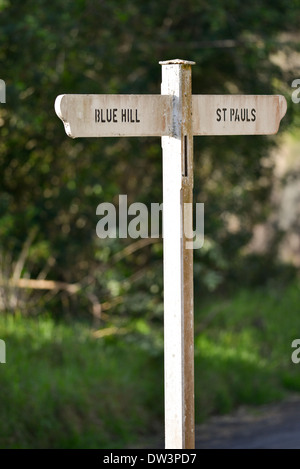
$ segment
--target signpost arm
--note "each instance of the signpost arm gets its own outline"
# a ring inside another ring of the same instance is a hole
[[[173,100],[172,113],[172,137],[162,137],[163,163],[163,219],[164,283],[164,352],[165,374],[165,447],[169,449],[193,449],[195,444],[194,429],[194,346],[193,291],[193,249],[187,249],[187,234],[192,233],[192,211],[184,211],[185,204],[192,204],[193,178],[193,146],[192,123],[191,66],[194,62],[179,60],[160,62],[162,66],[162,81],[161,94],[166,95],[172,95]]]

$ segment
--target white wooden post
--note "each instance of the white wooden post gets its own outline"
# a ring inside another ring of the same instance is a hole
[[[193,250],[186,248],[185,233],[191,233],[191,226],[184,226],[193,224],[191,219],[184,220],[184,203],[192,203],[193,177],[193,146],[192,123],[191,66],[194,62],[179,60],[160,62],[162,66],[162,78],[161,95],[172,95],[173,103],[172,110],[172,136],[162,136],[163,164],[163,233],[164,271],[164,338],[165,390],[165,448],[170,449],[193,449],[195,444],[194,429],[194,348],[193,303]]]

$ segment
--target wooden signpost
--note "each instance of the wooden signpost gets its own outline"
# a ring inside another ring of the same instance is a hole
[[[195,444],[194,425],[194,329],[193,306],[193,249],[191,249],[191,240],[186,237],[186,233],[192,233],[192,217],[184,216],[184,204],[192,203],[193,179],[193,135],[240,135],[273,134],[278,131],[280,121],[285,114],[287,106],[284,96],[218,95],[191,95],[191,67],[195,62],[176,59],[162,62],[162,76],[161,95],[61,95],[56,98],[55,111],[64,124],[66,132],[71,138],[82,137],[132,136],[160,136],[162,140],[163,168],[163,215],[164,235],[163,240],[164,262],[164,352],[165,386],[165,447],[169,449],[193,449]]]

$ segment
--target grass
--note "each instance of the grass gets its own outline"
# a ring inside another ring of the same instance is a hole
[[[197,322],[206,321],[209,316],[213,318],[204,330],[195,337],[196,400],[198,420],[202,420],[212,413],[225,413],[231,410],[239,404],[262,404],[282,399],[288,391],[300,391],[300,365],[293,364],[291,357],[293,350],[291,343],[296,338],[300,338],[300,316],[299,311],[300,289],[299,284],[294,284],[285,289],[268,288],[250,292],[246,290],[238,293],[229,301],[219,300],[208,306],[200,315],[199,311]]]
[[[50,318],[37,320],[19,317],[1,319],[0,336],[5,340],[7,353],[6,364],[1,364],[0,373],[1,402],[0,407],[0,448],[117,448],[148,432],[163,410],[159,405],[152,411],[151,401],[156,399],[160,386],[153,379],[153,375],[162,373],[162,366],[155,356],[145,352],[135,345],[110,339],[102,340],[93,339],[88,328],[81,325],[57,325]]]
[[[163,430],[163,353],[161,343],[149,328],[138,321],[138,332],[120,336],[109,336],[95,339],[86,325],[77,322],[72,324],[56,323],[49,317],[36,319],[17,316],[1,316],[0,321],[0,338],[6,341],[6,364],[0,364],[0,448],[122,448],[136,444],[147,436]],[[271,288],[254,291],[239,291],[230,299],[215,299],[204,307],[195,309],[195,371],[196,421],[202,421],[212,414],[229,412],[240,404],[261,404],[282,399],[289,391],[300,392],[300,366],[291,362],[292,341],[300,336],[299,285],[296,283],[284,289]]]

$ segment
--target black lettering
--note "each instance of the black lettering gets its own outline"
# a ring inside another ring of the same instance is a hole
[[[234,114],[234,109],[232,108],[230,108],[230,121],[232,121]]]
[[[108,110],[107,108],[106,112],[106,116],[107,122],[111,122],[112,118],[112,109],[110,109]]]
[[[133,114],[132,116],[133,113],[133,111],[131,108],[130,110],[130,121],[131,123],[135,122],[133,118]]]
[[[223,109],[224,123],[226,120],[226,114],[227,108],[223,108],[222,111]]]
[[[250,120],[255,121],[256,119],[256,109],[253,108],[251,111],[252,119]]]
[[[238,114],[238,109],[236,109],[235,112],[235,121],[240,121],[239,112]]]
[[[216,120],[219,122],[221,121],[221,110],[219,107],[216,111],[217,116]]]
[[[137,110],[136,108],[136,122],[140,122],[139,118],[138,120]]]
[[[100,118],[100,113],[99,109],[95,109],[95,122],[99,122]]]
[[[247,121],[248,119],[248,109],[244,109],[246,108],[242,109],[241,110],[241,121],[243,121],[243,123],[246,119],[246,112],[247,114]]]
[[[113,111],[113,122],[115,123],[119,122],[117,120],[117,108],[114,108]]]
[[[251,120],[249,117],[249,111],[247,108],[247,122],[250,122]]]
[[[104,114],[103,116],[104,112],[103,114],[103,109],[101,109],[101,122],[104,123],[106,122],[104,118]]]
[[[122,122],[126,122],[126,109],[122,109],[121,112],[121,118]]]

